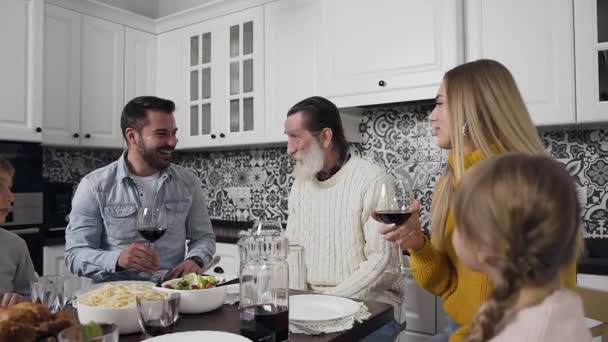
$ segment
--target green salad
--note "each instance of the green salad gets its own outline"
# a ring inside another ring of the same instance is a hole
[[[175,279],[164,285],[165,289],[166,288],[178,290],[184,290],[205,289],[212,288],[216,286],[220,283],[220,279],[212,275],[207,276],[194,273],[190,273],[181,278]]]

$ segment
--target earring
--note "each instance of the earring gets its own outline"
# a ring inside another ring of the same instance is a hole
[[[468,134],[468,123],[464,123],[463,127],[462,128],[462,135],[466,137]]]

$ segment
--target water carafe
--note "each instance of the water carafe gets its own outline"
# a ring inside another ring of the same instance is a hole
[[[287,256],[289,249],[289,243],[282,233],[282,229],[274,230],[254,230],[251,235],[241,238],[239,242],[239,252],[241,257],[240,280],[240,326],[242,335],[256,342],[281,342],[289,340],[289,320],[288,316],[289,300],[289,267],[287,261]]]

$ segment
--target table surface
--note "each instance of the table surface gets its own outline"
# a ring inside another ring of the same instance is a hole
[[[364,301],[365,304],[372,316],[360,323],[355,323],[352,329],[342,332],[312,336],[301,334],[290,334],[289,342],[349,342],[358,341],[389,322],[393,319],[393,307],[387,304],[369,301]],[[238,304],[233,305],[225,305],[219,309],[208,313],[200,314],[181,314],[174,332],[192,331],[199,330],[214,330],[240,334],[240,326]],[[142,341],[143,337],[142,334],[137,334],[121,335],[120,340],[122,342]]]

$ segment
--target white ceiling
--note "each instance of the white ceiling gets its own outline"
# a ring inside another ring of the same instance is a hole
[[[109,5],[123,9],[151,18],[155,19],[209,3],[217,1],[218,0],[97,0]]]

